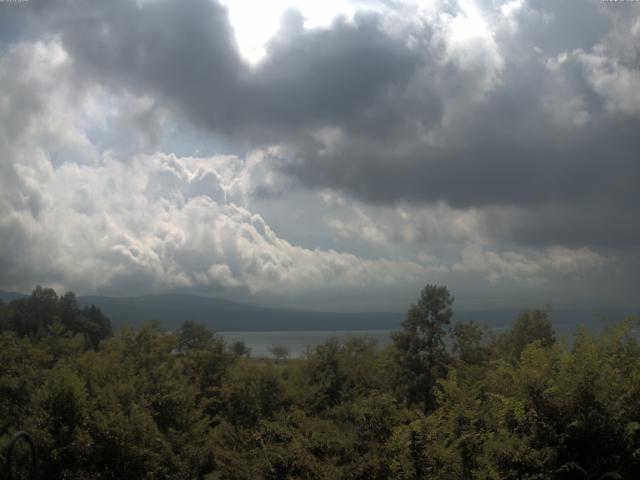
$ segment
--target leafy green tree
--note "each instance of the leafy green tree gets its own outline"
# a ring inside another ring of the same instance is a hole
[[[260,426],[259,433],[261,452],[264,459],[261,463],[260,478],[275,480],[290,478],[329,480],[340,478],[348,478],[343,473],[342,464],[344,459],[350,456],[349,444],[348,439],[335,423],[327,420],[309,416],[299,410],[294,410],[289,413],[281,413],[272,420],[263,422]]]
[[[486,326],[482,327],[471,320],[466,322],[456,322],[451,330],[451,334],[453,342],[452,348],[454,353],[460,361],[470,365],[478,365],[482,364],[488,360],[490,354],[489,341],[489,332]]]
[[[420,403],[426,413],[435,409],[435,398],[434,391],[437,380],[446,376],[448,356],[444,342],[445,328],[449,323],[453,314],[452,309],[453,298],[446,286],[427,285],[421,292],[418,302],[409,309],[406,320],[402,324],[402,330],[393,332],[392,336],[396,349],[395,361],[398,368],[399,387],[403,390],[406,400],[411,404]]]
[[[77,478],[81,472],[92,469],[90,464],[92,441],[88,428],[90,409],[90,401],[85,384],[72,368],[60,362],[51,370],[47,372],[44,382],[33,394],[31,405],[32,412],[24,427],[32,434],[41,454],[41,460],[46,466],[47,475],[53,478]]]
[[[105,343],[100,351],[86,353],[79,360],[79,366],[96,406],[91,415],[91,424],[94,443],[95,464],[102,470],[110,472],[108,478],[200,478],[213,468],[213,453],[209,445],[210,419],[205,413],[198,384],[190,376],[191,370],[184,364],[192,358],[208,352],[196,351],[181,355],[175,354],[176,337],[148,323],[140,330],[125,329]]]
[[[249,357],[251,353],[251,349],[246,345],[244,341],[238,340],[233,342],[231,346],[231,352],[237,357]]]
[[[277,363],[287,359],[290,354],[290,350],[287,346],[283,345],[274,345],[276,346],[269,347],[268,350],[273,356]]]
[[[104,315],[102,311],[98,307],[91,305],[82,309],[79,314],[81,327],[77,331],[86,335],[91,346],[95,349],[97,348],[101,341],[112,335],[112,328],[110,319]]]
[[[38,340],[46,335],[49,326],[53,324],[55,320],[59,318],[58,298],[56,293],[53,289],[37,286],[33,291],[30,297],[10,302],[7,326],[19,336],[26,336],[33,340]]]
[[[75,334],[65,329],[63,323],[59,320],[55,320],[53,324],[48,327],[48,335],[41,340],[39,344],[45,351],[52,355],[54,361],[57,360],[71,357],[85,351],[87,344],[87,340],[85,336],[79,333]]]
[[[245,361],[237,364],[230,373],[229,379],[223,386],[223,414],[226,420],[235,425],[247,428],[254,427],[263,419],[271,419],[276,412],[289,404],[285,396],[285,391],[279,370],[270,365],[261,365]]]
[[[21,429],[28,410],[33,393],[41,383],[43,374],[51,363],[51,356],[25,338],[18,338],[13,331],[0,333],[0,435]]]
[[[138,329],[125,328],[113,334],[100,311],[79,307],[73,293],[57,297],[54,291],[38,287],[31,297],[0,306],[3,330],[0,334],[0,453],[7,446],[14,431],[28,430],[34,437],[47,478],[116,480],[121,479],[248,479],[453,480],[640,479],[640,345],[635,333],[638,320],[632,318],[596,334],[580,328],[572,343],[557,342],[546,311],[523,312],[510,331],[497,337],[472,322],[457,323],[450,329],[453,358],[449,358],[442,339],[451,315],[452,299],[445,287],[427,286],[390,346],[381,351],[370,337],[332,338],[300,357],[278,364],[270,360],[246,358],[204,327],[190,321],[174,334],[149,323]]]
[[[523,311],[518,317],[509,331],[501,335],[497,340],[497,348],[503,351],[506,355],[510,355],[512,359],[517,359],[528,344],[538,341],[544,347],[549,347],[555,343],[555,332],[550,317],[550,310],[548,309],[540,310]]]
[[[390,478],[390,466],[392,462],[392,456],[387,446],[397,426],[410,422],[413,416],[408,410],[399,407],[394,397],[389,392],[381,392],[373,391],[366,395],[342,404],[334,416],[338,425],[348,426],[349,435],[343,434],[351,443],[349,457],[346,461],[345,470],[345,477],[364,480],[369,479],[385,479]]]
[[[350,455],[348,436],[343,433],[334,422],[309,415],[298,409],[278,412],[273,418],[262,421],[251,430],[236,427],[224,421],[214,429],[214,442],[216,454],[216,472],[221,479],[267,479],[271,480],[290,479],[309,479],[330,480],[344,478],[352,478],[343,474],[342,464]]]
[[[349,401],[369,396],[373,393],[379,393],[389,390],[391,383],[385,371],[385,363],[387,359],[378,348],[376,340],[368,336],[350,336],[342,341],[339,352],[340,369],[344,375],[344,382],[342,388],[342,398]]]
[[[100,309],[93,305],[85,307],[81,309],[78,305],[76,295],[72,292],[66,292],[58,300],[59,317],[65,329],[74,334],[81,334],[85,336],[89,344],[93,349],[97,348],[100,342],[112,334],[111,322],[102,312]]]
[[[346,382],[346,374],[341,360],[340,347],[340,343],[337,338],[332,337],[323,344],[316,347],[310,355],[305,366],[308,373],[308,381],[306,389],[306,394],[310,408],[313,413],[318,413],[323,412],[339,404],[342,399],[344,386]]]
[[[177,331],[177,347],[179,351],[183,353],[195,350],[205,350],[212,346],[214,335],[205,325],[189,320],[190,321],[185,321]]]
[[[3,309],[4,325],[3,329],[15,331],[18,336],[25,336],[35,341],[43,339],[55,332],[60,333],[60,326],[53,326],[60,323],[63,330],[71,336],[79,334],[85,337],[87,348],[97,348],[100,342],[112,334],[111,321],[95,306],[79,308],[74,292],[68,292],[59,298],[53,289],[37,286],[29,297],[13,301]]]

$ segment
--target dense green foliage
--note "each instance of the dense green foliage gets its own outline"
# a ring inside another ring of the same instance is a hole
[[[96,309],[78,309],[72,293],[58,298],[52,290],[37,288],[30,298],[0,306],[0,452],[16,430],[30,431],[37,445],[45,478],[87,479],[471,479],[640,479],[640,346],[632,334],[633,318],[596,335],[580,329],[571,342],[556,340],[548,311],[523,312],[510,330],[497,335],[471,321],[449,325],[453,299],[445,287],[426,286],[390,347],[381,350],[370,337],[331,339],[302,358],[253,359],[244,345],[225,345],[222,339],[196,323],[187,322],[176,332],[167,332],[152,324],[111,334],[108,320]]]

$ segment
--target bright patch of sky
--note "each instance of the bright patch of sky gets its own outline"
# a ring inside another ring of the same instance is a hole
[[[344,0],[272,0],[268,1],[242,0],[223,0],[222,3],[228,8],[230,22],[234,29],[239,49],[243,57],[251,63],[256,63],[264,57],[266,43],[278,30],[282,14],[289,8],[295,8],[303,14],[306,28],[316,28],[329,26],[336,17],[341,16],[350,18],[355,14],[357,4]]]

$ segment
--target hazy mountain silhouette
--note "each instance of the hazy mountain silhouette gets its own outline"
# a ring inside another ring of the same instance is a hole
[[[28,295],[16,292],[12,292],[4,291],[0,290],[0,301],[7,303],[13,300],[27,297]]]
[[[162,295],[118,298],[98,296],[86,296],[77,298],[82,305],[95,304],[112,320],[115,328],[125,325],[139,325],[148,320],[159,320],[166,328],[174,328],[187,320],[192,320],[206,325],[216,331],[266,331],[289,330],[335,330],[386,329],[397,328],[403,316],[399,314],[379,313],[356,314],[352,313],[307,312],[291,310],[266,308],[219,299],[188,295],[168,294]]]
[[[174,329],[186,320],[192,320],[206,325],[214,331],[262,331],[303,330],[381,330],[398,329],[407,312],[387,313],[356,313],[312,312],[270,308],[199,296],[180,294],[164,294],[160,295],[131,297],[79,296],[77,301],[81,306],[93,304],[100,308],[111,320],[115,329],[125,325],[138,326],[149,320],[159,321],[165,328]],[[620,321],[628,315],[637,313],[640,309],[609,308],[595,309],[576,308],[552,310],[551,318],[558,334],[572,333],[579,324],[593,328],[597,328]],[[473,320],[478,323],[486,324],[498,330],[509,326],[521,311],[513,309],[494,309],[490,310],[478,310],[456,311],[454,320]],[[6,302],[28,296],[21,293],[0,291],[0,300]]]

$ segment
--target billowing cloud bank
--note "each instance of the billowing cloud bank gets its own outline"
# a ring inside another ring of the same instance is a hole
[[[464,293],[519,285],[544,296],[559,288],[574,299],[582,292],[597,292],[604,278],[610,279],[602,295],[614,301],[633,301],[629,282],[638,272],[640,152],[640,17],[634,4],[543,2],[372,2],[352,18],[338,18],[327,28],[308,29],[300,12],[287,10],[261,61],[250,65],[239,53],[226,8],[212,0],[88,1],[64,0],[0,6],[11,25],[0,38],[0,288],[26,289],[40,281],[82,290],[123,293],[172,290],[282,292],[412,288],[435,279],[459,285]]]

